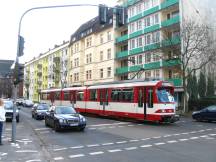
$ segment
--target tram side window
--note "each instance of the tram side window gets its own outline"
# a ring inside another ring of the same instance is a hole
[[[113,89],[111,93],[111,97],[112,101],[116,101],[116,102],[120,101],[121,96],[120,98],[121,94],[121,89]]]
[[[154,89],[150,88],[148,90],[148,108],[153,108],[153,90]]]
[[[64,92],[64,100],[69,101],[70,99],[70,93],[68,92]]]
[[[83,101],[84,97],[84,92],[82,91],[78,91],[77,94],[77,101]]]
[[[133,102],[133,89],[123,89],[121,93],[122,95],[121,94],[122,97],[122,101],[125,102]]]
[[[60,100],[60,92],[55,92],[55,100]]]
[[[90,101],[96,101],[97,99],[97,90],[90,90]]]

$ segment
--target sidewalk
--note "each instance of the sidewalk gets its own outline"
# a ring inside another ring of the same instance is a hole
[[[33,129],[32,129],[29,124],[24,123],[28,121],[23,121],[19,123],[17,123],[16,128],[16,143],[12,143],[11,141],[12,127],[12,123],[7,121],[4,125],[3,140],[3,144],[0,148],[0,162],[48,162],[47,158],[45,156],[45,152],[39,139],[36,135]]]

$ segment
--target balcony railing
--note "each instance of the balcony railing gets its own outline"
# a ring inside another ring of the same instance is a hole
[[[123,42],[128,40],[128,34],[121,36],[116,38],[116,43],[118,43]]]
[[[116,54],[116,58],[118,59],[123,58],[128,56],[128,51],[122,51],[117,53]]]
[[[167,0],[161,4],[161,9],[167,8],[177,4],[179,3],[179,0]]]
[[[161,24],[162,27],[166,27],[171,25],[176,24],[180,22],[180,16],[178,16],[180,15],[176,16],[170,19],[163,21]]]
[[[166,80],[173,83],[174,85],[174,86],[178,87],[183,85],[182,82],[183,84],[183,80],[180,78],[173,78],[169,79],[164,79]]]
[[[128,67],[120,67],[122,68],[118,68],[117,67],[116,72],[117,75],[121,74],[128,73],[129,69]]]

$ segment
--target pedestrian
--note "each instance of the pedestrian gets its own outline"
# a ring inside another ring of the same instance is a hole
[[[0,145],[2,145],[2,138],[3,128],[3,124],[5,120],[5,112],[3,100],[0,98]]]

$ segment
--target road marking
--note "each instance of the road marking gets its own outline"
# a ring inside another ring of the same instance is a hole
[[[145,148],[153,146],[151,145],[143,145],[139,147]]]
[[[172,141],[167,141],[167,143],[176,143],[178,141],[174,140],[170,140]]]
[[[186,135],[190,133],[188,132],[184,132],[186,133],[181,133],[182,135]]]
[[[120,149],[115,149],[113,150],[109,150],[107,151],[111,153],[123,151]]]
[[[175,136],[179,136],[181,134],[172,134]]]
[[[140,140],[142,140],[143,141],[151,139],[149,138],[145,138]]]
[[[36,128],[35,130],[37,131],[46,130],[51,129],[49,128]]]
[[[128,127],[132,127],[136,125],[127,125]]]
[[[96,130],[98,128],[87,128],[90,130]]]
[[[69,158],[73,158],[84,157],[86,155],[82,154],[78,154],[76,155],[70,155]]]
[[[199,137],[205,138],[209,136],[207,135],[203,135]]]
[[[41,160],[39,159],[35,159],[33,160],[29,160],[25,162],[41,162]]]
[[[108,129],[105,127],[100,127],[102,128],[97,128],[97,129],[101,130],[104,129]]]
[[[109,129],[116,128],[115,126],[110,126],[112,127],[108,127]]]
[[[124,126],[117,126],[120,128],[126,127]]]
[[[93,144],[91,145],[87,145],[87,147],[97,147],[101,145],[98,144]]]
[[[49,131],[42,131],[44,132],[40,132],[40,134],[46,134],[51,132]]]
[[[62,157],[55,157],[54,160],[56,161],[60,160],[64,160],[64,158]]]
[[[170,137],[172,135],[165,135],[162,137]]]
[[[115,143],[104,143],[101,145],[105,146],[109,145],[113,145]]]
[[[216,136],[216,134],[208,134],[211,136]]]
[[[193,132],[189,132],[192,134],[197,133],[197,131],[191,131]]]
[[[73,149],[77,149],[84,148],[84,146],[76,146],[72,147],[69,148]]]
[[[162,137],[160,136],[156,136],[158,137],[153,137],[154,139],[158,139]]]
[[[162,145],[166,144],[162,142],[160,143],[156,143],[153,145],[160,146],[158,145]]]
[[[130,148],[126,148],[124,149],[129,151],[130,150],[134,150],[138,148],[136,147],[128,147]]]
[[[88,153],[91,155],[97,155],[105,153],[101,151],[97,152]]]
[[[34,150],[19,150],[15,152],[20,153],[35,153],[39,151]]]
[[[119,122],[119,123],[105,124],[101,124],[93,125],[89,125],[89,127],[95,127],[106,126],[110,126],[113,125],[111,126],[116,125],[128,124],[128,122],[123,123],[125,122]]]
[[[213,130],[210,128],[208,129],[205,130],[208,131]]]
[[[52,150],[54,151],[58,151],[67,150],[67,148],[61,148],[57,149]]]
[[[127,143],[127,141],[118,141],[120,142],[115,142],[118,144]]]
[[[216,138],[210,137],[205,138],[208,139],[214,139]]]
[[[135,139],[133,140],[128,141],[130,142],[138,142],[140,140]]]
[[[190,137],[190,139],[198,139],[200,137]]]
[[[2,153],[1,156],[5,156],[9,154],[7,153]]]
[[[190,139],[179,139],[179,141],[188,141]]]

